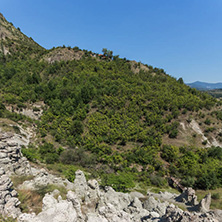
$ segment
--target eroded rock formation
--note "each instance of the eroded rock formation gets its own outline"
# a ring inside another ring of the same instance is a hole
[[[202,202],[207,212],[190,212],[182,210],[173,204],[166,201],[161,201],[155,198],[151,195],[146,197],[139,193],[132,193],[132,194],[117,192],[110,187],[105,187],[105,189],[100,188],[98,182],[95,180],[86,181],[83,171],[78,170],[76,173],[76,178],[74,182],[74,191],[68,191],[66,200],[62,200],[62,197],[55,198],[55,192],[57,195],[59,191],[55,191],[50,194],[46,194],[43,200],[43,207],[42,212],[37,215],[33,214],[21,214],[18,219],[19,222],[48,222],[50,217],[50,221],[57,221],[64,222],[68,221],[73,222],[137,222],[141,221],[146,222],[169,222],[184,221],[203,222],[207,221],[216,222],[220,221],[214,213],[209,210],[209,197],[205,198]],[[191,205],[196,199],[194,190],[188,189],[183,195],[184,200]]]

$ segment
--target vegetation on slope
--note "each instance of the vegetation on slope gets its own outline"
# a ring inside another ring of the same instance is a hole
[[[84,167],[96,169],[101,174],[103,184],[113,185],[117,190],[126,190],[133,186],[135,181],[141,181],[148,184],[152,183],[161,186],[166,184],[166,176],[173,175],[183,179],[183,183],[199,188],[207,189],[222,186],[222,177],[220,170],[221,156],[216,152],[218,148],[204,149],[189,147],[176,147],[162,144],[162,138],[167,135],[170,139],[178,136],[179,117],[189,112],[198,112],[204,109],[209,110],[214,106],[216,101],[209,94],[202,93],[185,85],[182,79],[177,80],[166,74],[164,70],[122,59],[117,56],[100,56],[84,50],[68,47],[72,55],[76,52],[81,52],[81,59],[77,60],[57,61],[50,63],[41,58],[51,55],[56,49],[47,51],[31,41],[27,44],[18,44],[22,39],[16,41],[8,38],[1,42],[11,49],[8,55],[1,54],[0,71],[1,102],[5,104],[17,104],[17,109],[22,109],[26,103],[31,103],[42,100],[46,104],[45,109],[40,121],[36,121],[41,144],[37,148],[23,149],[23,153],[32,161],[39,160],[50,164],[60,162],[64,164],[78,164]],[[47,141],[46,137],[50,133],[64,148],[57,148]],[[110,172],[109,178],[105,175]],[[6,109],[2,115],[6,115]]]

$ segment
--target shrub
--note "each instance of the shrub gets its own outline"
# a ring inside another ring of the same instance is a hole
[[[38,158],[37,149],[33,147],[29,147],[29,148],[22,147],[21,151],[24,157],[25,156],[29,161],[33,162],[37,162],[36,161]]]
[[[66,150],[62,152],[60,159],[60,161],[64,164],[79,164],[83,166],[91,166],[95,164],[96,162],[95,156],[93,154],[87,153],[81,148],[79,148],[74,150],[72,149]]]
[[[156,186],[161,187],[168,185],[167,184],[167,183],[166,179],[157,175],[152,175],[150,178],[151,183]]]
[[[41,110],[37,107],[33,107],[33,111],[36,112],[40,111]]]
[[[203,122],[207,125],[210,125],[211,124],[211,120],[208,118]]]
[[[220,199],[220,194],[218,193],[213,193],[212,195],[212,199],[216,200]]]
[[[131,174],[126,173],[122,172],[118,172],[118,174],[110,173],[112,174],[103,174],[102,177],[102,185],[105,186],[111,186],[113,188],[117,191],[123,192],[127,192],[129,189],[134,187],[135,185],[133,181],[134,181],[133,175]]]
[[[195,183],[195,178],[193,177],[188,176],[182,180],[181,183],[183,186],[188,187],[193,187]]]
[[[219,180],[217,178],[215,173],[213,172],[208,172],[210,173],[199,176],[195,183],[195,188],[206,190],[213,189],[217,188],[219,185]]]
[[[205,140],[201,143],[204,145],[208,144],[207,143],[207,140]]]
[[[47,164],[52,164],[58,161],[59,159],[59,155],[56,153],[47,153],[45,156],[45,160]]]
[[[177,129],[173,129],[169,134],[169,138],[176,138],[178,134],[178,130]]]

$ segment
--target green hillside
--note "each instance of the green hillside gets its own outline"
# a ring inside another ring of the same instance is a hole
[[[204,149],[191,146],[187,147],[183,146],[179,147],[164,143],[162,138],[176,139],[179,132],[180,118],[186,118],[188,122],[191,115],[200,117],[203,112],[209,113],[211,117],[220,121],[220,111],[215,112],[216,100],[206,93],[202,93],[185,85],[182,79],[177,80],[169,75],[162,69],[123,59],[106,52],[103,56],[85,50],[81,50],[76,47],[60,47],[47,50],[41,47],[32,40],[18,31],[17,38],[8,36],[0,41],[2,48],[8,49],[8,54],[2,49],[0,67],[1,109],[1,117],[6,117],[18,121],[27,121],[37,125],[37,141],[27,149],[23,149],[24,156],[35,162],[41,162],[49,164],[79,165],[101,176],[103,185],[111,185],[118,190],[125,190],[135,185],[135,181],[149,185],[150,183],[160,186],[165,186],[168,176],[173,175],[182,179],[184,184],[205,189],[220,187],[222,183],[221,164],[222,153],[220,148],[212,148]],[[21,110],[38,101],[44,102],[44,111],[40,120],[33,120],[18,114],[7,111],[4,106],[11,106],[15,109]],[[71,171],[64,174],[70,179],[72,179]],[[204,124],[209,128],[211,124]]]

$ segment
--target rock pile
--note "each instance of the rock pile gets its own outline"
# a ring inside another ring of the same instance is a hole
[[[162,202],[151,195],[145,198],[142,194],[135,192],[130,194],[128,193],[115,192],[111,187],[105,187],[105,189],[100,188],[98,182],[95,180],[90,180],[87,182],[82,171],[78,170],[76,173],[76,177],[74,183],[74,191],[68,191],[66,200],[62,200],[60,196],[57,199],[58,191],[55,191],[45,196],[43,200],[43,207],[42,212],[37,215],[33,214],[21,214],[18,219],[18,222],[46,222],[50,221],[69,222],[140,222],[138,221],[147,222],[174,222],[178,221],[189,222],[187,221],[203,222],[207,221],[216,222],[221,221],[216,218],[213,212],[195,212],[184,211],[166,201]],[[190,189],[185,193],[189,196],[184,195],[184,200],[192,204],[195,199],[195,194]],[[202,203],[209,203],[209,197],[207,197]],[[203,204],[200,206],[205,206],[205,210],[207,206]],[[193,197],[190,200],[190,195]]]
[[[28,175],[31,173],[31,169],[29,163],[26,158],[22,156],[21,152],[21,148],[17,143],[13,142],[13,134],[7,133],[1,133],[0,136],[0,167],[4,169],[7,175],[11,175],[12,173],[20,175]]]
[[[188,204],[186,205],[194,206],[198,205],[197,196],[195,194],[195,190],[189,187],[190,188],[185,188],[181,194],[182,195],[180,195],[177,197],[176,198],[177,201],[182,202]]]
[[[20,209],[18,207],[20,203],[18,199],[16,198],[17,194],[17,192],[16,191],[12,189],[12,182],[9,177],[5,174],[5,172],[3,168],[0,168],[0,214],[2,214],[4,216],[9,216],[15,218],[17,218],[21,213]]]

